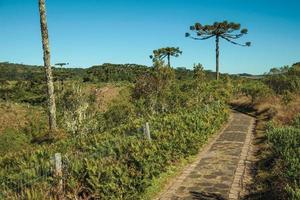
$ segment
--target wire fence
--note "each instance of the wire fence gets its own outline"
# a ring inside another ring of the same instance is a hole
[[[60,153],[56,153],[50,161],[51,165],[50,167],[41,166],[34,166],[30,168],[26,168],[19,171],[14,174],[7,175],[4,183],[0,183],[0,199],[16,199],[20,200],[39,199],[63,199],[61,198],[57,198],[58,194],[62,193],[63,179],[62,175],[63,175],[62,161]],[[36,188],[39,188],[40,191],[37,191]]]
[[[84,152],[74,151],[70,151],[63,155],[60,153],[55,153],[49,161],[50,165],[42,165],[43,163],[37,166],[34,166],[20,170],[19,173],[10,175],[6,178],[5,183],[0,183],[0,200],[5,199],[16,199],[20,200],[39,199],[65,199],[66,189],[66,184],[69,179],[71,175],[70,168],[72,164],[70,160],[71,157],[76,158],[83,157],[83,155],[86,159],[93,158],[100,156],[97,152],[91,154],[87,156],[84,156]],[[144,137],[151,142],[149,123],[147,121],[142,128],[144,133]],[[72,139],[81,139],[85,135],[81,135],[76,137]],[[35,193],[37,192],[36,188],[40,188],[39,193]]]

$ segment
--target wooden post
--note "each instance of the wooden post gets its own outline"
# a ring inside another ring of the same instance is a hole
[[[62,174],[63,176],[62,171],[62,161],[61,154],[59,153],[55,153],[54,158],[54,176],[57,181],[56,186],[57,189],[56,190],[58,198],[59,199],[63,199],[63,185]]]
[[[150,132],[149,124],[147,121],[144,126],[144,133],[148,140],[151,141],[151,137]]]

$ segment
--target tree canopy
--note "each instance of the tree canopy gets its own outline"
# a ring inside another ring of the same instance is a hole
[[[167,47],[163,48],[160,48],[156,50],[153,50],[153,55],[150,55],[150,57],[153,61],[153,62],[157,61],[161,61],[166,58],[167,58],[168,62],[168,66],[170,67],[170,57],[179,57],[182,53],[182,51],[178,48],[180,47]]]
[[[234,41],[233,40],[237,39],[248,33],[248,29],[244,28],[241,29],[241,25],[238,23],[224,21],[222,22],[215,22],[214,24],[210,25],[203,25],[199,23],[195,23],[194,25],[190,26],[190,30],[194,32],[196,36],[192,36],[192,34],[188,33],[186,33],[186,37],[189,37],[196,40],[205,40],[215,36],[218,36],[222,38],[231,43],[242,46],[250,46],[252,42],[247,42],[244,44],[238,43]],[[240,30],[240,32],[236,32]]]
[[[215,22],[214,24],[210,25],[203,25],[199,23],[195,23],[194,25],[190,26],[190,30],[194,32],[194,35],[189,34],[191,33],[186,33],[185,36],[195,40],[205,40],[210,38],[215,37],[216,47],[216,78],[218,81],[219,77],[219,39],[221,38],[233,44],[241,46],[250,46],[251,44],[250,42],[246,42],[245,44],[238,43],[234,41],[234,40],[239,38],[248,33],[248,30],[244,28],[242,30],[240,24],[232,22],[228,23],[227,21],[222,21],[224,22]]]

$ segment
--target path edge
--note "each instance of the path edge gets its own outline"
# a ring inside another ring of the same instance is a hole
[[[199,149],[199,153],[196,156],[194,161],[190,164],[185,167],[181,170],[180,175],[173,178],[169,181],[169,182],[164,188],[153,200],[171,199],[172,194],[177,190],[180,185],[185,179],[189,174],[190,171],[194,170],[198,163],[208,151],[220,136],[223,132],[229,125],[230,123],[233,119],[233,113],[237,111],[231,109],[227,122],[216,132],[218,133],[213,134],[203,146]]]
[[[255,119],[252,115],[251,117],[251,124],[248,129],[248,130],[244,144],[242,148],[242,152],[241,152],[238,164],[235,172],[234,177],[229,193],[229,200],[236,200],[240,198],[240,194],[242,191],[244,186],[243,185],[243,180],[245,173],[247,165],[247,158],[249,157],[249,153],[251,144],[253,137],[254,130],[256,125],[256,117]]]

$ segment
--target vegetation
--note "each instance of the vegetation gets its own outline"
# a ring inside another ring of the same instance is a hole
[[[153,62],[157,61],[161,61],[165,58],[167,58],[169,68],[170,66],[171,68],[170,58],[173,57],[180,57],[178,56],[182,54],[182,51],[180,51],[179,47],[175,48],[176,47],[167,47],[165,48],[161,48],[153,51],[153,55],[150,55],[150,57],[153,61]]]
[[[179,57],[182,53],[178,46],[156,49],[150,57],[153,61],[153,67],[133,64],[114,64],[106,63],[85,69],[61,67],[69,63],[57,63],[61,68],[52,68],[50,62],[50,54],[45,4],[45,0],[39,0],[39,7],[44,60],[44,67],[9,63],[0,63],[0,154],[0,199],[145,199],[148,190],[165,174],[178,163],[183,163],[191,156],[196,155],[211,135],[217,132],[228,119],[229,104],[255,110],[257,115],[266,115],[261,133],[263,135],[260,143],[264,145],[260,152],[265,160],[263,165],[258,165],[255,180],[262,180],[259,184],[252,186],[256,192],[277,199],[300,199],[300,139],[300,63],[273,69],[263,76],[236,76],[227,74],[219,78],[219,40],[223,39],[235,45],[250,46],[250,42],[241,44],[234,41],[248,33],[248,29],[241,29],[240,23],[216,22],[212,25],[203,25],[197,23],[189,28],[196,36],[186,33],[186,37],[197,40],[216,39],[216,80],[212,80],[214,73],[205,70],[201,64],[195,64],[192,71],[183,67],[177,69],[171,68],[171,57]],[[62,154],[62,165],[61,172],[54,171],[53,156]],[[150,124],[151,141],[145,134],[145,124]],[[263,180],[260,175],[264,167],[268,169],[263,174],[271,180]],[[241,104],[241,99],[246,99],[247,105]],[[163,64],[166,57],[167,65]],[[238,99],[236,103],[233,98]]]
[[[48,125],[32,119],[33,124],[28,124],[13,131],[5,130],[2,142],[7,142],[10,138],[18,136],[13,145],[26,147],[11,151],[2,150],[5,155],[0,159],[0,166],[1,194],[4,198],[8,196],[15,198],[34,198],[38,199],[55,198],[60,195],[55,186],[58,180],[52,176],[51,165],[51,159],[55,152],[62,152],[64,163],[64,185],[63,195],[68,199],[79,198],[124,199],[137,199],[142,198],[147,189],[151,186],[153,181],[172,166],[191,155],[195,155],[211,134],[215,133],[227,119],[228,113],[228,108],[225,103],[229,100],[232,85],[225,81],[217,82],[209,80],[209,76],[200,65],[196,66],[194,71],[188,71],[189,75],[185,76],[160,62],[155,62],[153,68],[140,67],[124,68],[109,65],[112,69],[125,72],[118,74],[121,80],[133,80],[127,83],[121,82],[110,83],[116,86],[121,85],[123,89],[104,111],[97,108],[97,93],[91,88],[95,83],[99,84],[97,79],[86,82],[72,78],[67,81],[64,90],[57,90],[58,138],[49,143],[44,141],[42,136]],[[149,122],[150,126],[152,141],[147,141],[143,134],[142,128],[145,122]],[[84,76],[97,77],[94,73],[100,68],[91,67]],[[142,68],[146,72],[127,79],[128,75],[123,78],[123,74],[133,74]],[[115,76],[110,72],[109,81],[113,82]],[[37,103],[35,107],[43,108],[44,104]],[[27,80],[18,81],[24,83],[31,83]],[[24,95],[31,96],[32,92]],[[54,85],[58,87],[58,80]],[[37,115],[32,113],[31,118]],[[7,83],[12,84],[13,80]],[[23,85],[19,85],[23,89]],[[39,112],[44,116],[43,112]]]
[[[60,89],[59,79],[55,79],[54,85],[57,89],[57,107],[58,129],[57,139],[50,141],[45,141],[43,136],[47,133],[45,96],[43,92],[46,88],[38,78],[42,73],[42,67],[23,67],[13,64],[2,64],[1,70],[5,70],[7,65],[14,66],[16,70],[15,78],[7,79],[3,76],[1,88],[2,98],[1,106],[10,113],[20,113],[15,116],[7,116],[0,120],[18,119],[24,122],[14,127],[7,126],[2,130],[0,139],[3,156],[0,161],[1,195],[16,198],[56,198],[58,194],[55,186],[58,180],[54,178],[51,169],[51,158],[57,151],[63,154],[64,177],[63,195],[68,198],[135,199],[141,198],[159,176],[190,155],[195,155],[208,138],[212,134],[226,121],[228,110],[226,104],[230,102],[230,97],[246,96],[252,105],[256,105],[271,100],[271,105],[276,107],[269,109],[277,125],[269,129],[267,139],[274,164],[272,184],[268,184],[267,189],[273,188],[273,196],[296,199],[299,185],[296,179],[299,163],[295,157],[299,154],[297,148],[292,148],[298,138],[299,118],[293,123],[279,116],[289,116],[290,107],[294,108],[292,117],[298,113],[297,108],[299,86],[295,83],[300,79],[295,76],[298,64],[293,65],[285,74],[268,74],[262,79],[256,80],[241,78],[234,76],[223,76],[221,80],[214,81],[211,73],[204,70],[201,64],[194,65],[194,70],[173,69],[160,62],[155,62],[153,67],[133,65],[120,65],[106,64],[85,69],[53,69],[58,78],[67,72],[71,74],[66,78],[64,90]],[[148,142],[143,134],[142,128],[145,122],[149,122],[152,140]],[[102,91],[109,90],[108,95],[113,93],[116,87],[118,91],[109,104],[103,104],[105,96]],[[289,93],[284,93],[276,88],[283,88],[283,85],[294,85],[285,89]],[[280,120],[291,127],[279,128]],[[31,74],[32,80],[28,79],[26,74]],[[279,103],[283,108],[278,108]],[[269,81],[275,79],[280,81]]]
[[[246,44],[240,44],[232,40],[238,39],[248,33],[248,29],[241,29],[240,33],[233,33],[236,31],[240,30],[241,27],[240,24],[225,21],[223,22],[216,22],[212,25],[204,25],[204,26],[199,23],[195,23],[194,25],[190,26],[190,30],[194,32],[195,32],[196,36],[191,36],[191,34],[186,32],[186,36],[195,40],[205,40],[210,38],[215,37],[216,45],[216,80],[220,79],[219,78],[219,42],[220,38],[221,38],[233,44],[241,46],[249,46],[252,44],[249,42],[244,43]]]
[[[274,181],[272,185],[277,192],[278,198],[287,199],[300,199],[300,156],[300,126],[299,122],[300,116],[298,115],[295,119],[293,125],[284,127],[278,127],[270,126],[267,134],[271,149],[273,153],[276,160],[272,167],[272,173],[274,177]]]
[[[279,68],[274,68],[258,80],[247,79],[237,80],[235,94],[237,100],[233,101],[232,104],[241,108],[246,111],[256,115],[258,119],[254,141],[257,150],[254,154],[258,161],[254,162],[256,170],[254,173],[254,179],[249,193],[244,199],[290,199],[295,200],[299,199],[299,170],[300,166],[299,157],[299,124],[300,102],[300,89],[299,82],[300,78],[298,74],[299,63],[295,63],[291,67],[287,66]]]

